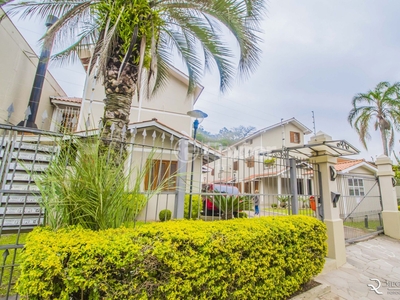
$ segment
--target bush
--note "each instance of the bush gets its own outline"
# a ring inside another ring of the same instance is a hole
[[[271,208],[277,208],[278,206],[278,204],[274,203],[272,203],[271,206]]]
[[[141,185],[150,166],[147,162],[144,168],[140,170],[125,172],[125,164],[115,165],[109,161],[108,155],[102,155],[100,150],[101,141],[98,136],[81,140],[77,138],[71,137],[60,145],[60,154],[54,158],[44,173],[36,174],[35,182],[38,186],[42,196],[40,204],[44,209],[46,224],[56,229],[73,225],[79,225],[85,228],[96,230],[103,230],[109,228],[116,228],[124,224],[135,221],[151,196],[158,192],[158,189],[147,191],[145,195],[141,194]],[[131,183],[133,187],[129,191],[129,179],[134,175],[135,179]],[[155,154],[151,152],[150,157]]]
[[[96,231],[79,228],[65,228],[56,232],[47,228],[39,227],[29,234],[22,254],[21,273],[17,286],[19,293],[30,299],[230,299],[285,299],[322,270],[327,252],[325,225],[314,218],[303,216],[274,217],[210,222],[181,220],[164,223],[154,223],[134,229],[121,228]]]
[[[159,211],[159,218],[161,222],[168,221],[171,219],[172,213],[170,210],[166,209]]]
[[[286,208],[289,200],[290,198],[290,196],[288,195],[279,195],[281,196],[277,196],[277,198],[280,203],[280,207],[282,208]]]
[[[238,212],[237,217],[238,218],[248,218],[248,217],[247,213],[243,212]]]
[[[194,219],[198,219],[200,213],[199,212],[203,209],[203,205],[201,196],[199,195],[192,195],[192,207],[191,218]],[[184,212],[184,217],[185,219],[189,219],[189,201],[190,195],[188,194],[185,195]]]

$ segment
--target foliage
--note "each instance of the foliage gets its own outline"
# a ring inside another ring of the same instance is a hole
[[[7,294],[8,286],[9,282],[11,282],[11,286],[10,295],[16,294],[15,284],[20,274],[20,270],[18,266],[21,262],[21,256],[20,254],[23,249],[22,248],[18,248],[14,250],[10,249],[8,251],[8,256],[5,256],[5,251],[2,251],[2,262],[1,267],[5,266],[1,270],[1,276],[2,280],[0,282],[0,297],[5,297]],[[16,234],[2,234],[0,240],[0,246],[14,244],[24,244],[26,239],[27,233],[21,233],[20,235]],[[11,281],[10,281],[10,277],[11,271],[12,266],[16,266],[13,268]],[[14,263],[12,262],[15,254],[15,259]]]
[[[298,196],[298,200],[302,203],[302,208],[306,208],[308,207],[309,197],[310,196]]]
[[[238,218],[248,218],[248,216],[246,212],[238,212],[237,217]]]
[[[222,146],[229,146],[240,140],[242,140],[256,131],[256,128],[252,126],[247,126],[247,127],[240,125],[239,127],[235,127],[228,129],[225,127],[220,130],[218,134],[213,134],[207,131],[201,126],[198,128],[197,138],[199,141],[206,142],[215,146],[219,145]]]
[[[367,150],[367,142],[365,142],[371,138],[369,131],[369,126],[372,121],[375,131],[379,129],[381,136],[383,147],[383,153],[389,157],[394,145],[394,137],[395,131],[400,131],[400,83],[397,82],[392,85],[388,82],[380,82],[375,88],[374,90],[371,90],[366,93],[360,93],[353,97],[352,104],[353,107],[350,112],[348,117],[348,121],[358,134],[363,145]]]
[[[278,206],[278,204],[276,203],[272,203],[271,206],[271,208],[277,208]]]
[[[279,195],[278,197],[277,195],[277,199],[280,203],[280,206],[283,208],[287,207],[288,201],[290,200],[290,196],[288,195]]]
[[[397,156],[395,154],[395,157],[397,161],[397,165],[393,165],[392,167],[393,173],[394,171],[394,177],[396,181],[396,185],[400,185],[400,162]]]
[[[166,209],[159,211],[159,218],[161,222],[167,221],[171,220],[172,214],[172,212],[170,210]]]
[[[203,208],[202,199],[200,195],[192,195],[192,200],[191,215],[191,219],[198,219],[200,212]],[[184,217],[185,219],[189,219],[189,203],[190,195],[188,194],[185,195],[184,212]]]
[[[66,228],[55,232],[45,228],[36,228],[29,236],[24,250],[18,287],[20,294],[30,299],[233,299],[285,299],[322,270],[327,252],[325,224],[314,218],[301,216],[275,217],[210,222],[181,220],[164,223],[154,223],[135,229],[119,228],[96,232],[79,228]]]
[[[276,158],[274,157],[270,157],[265,159],[264,160],[264,164],[267,165],[271,165],[275,163],[276,162]]]
[[[93,65],[98,66],[106,94],[103,119],[103,142],[117,148],[126,138],[122,129],[129,124],[130,110],[133,96],[150,96],[166,84],[169,77],[169,69],[177,55],[182,59],[188,75],[188,94],[194,94],[204,72],[215,70],[219,73],[219,89],[223,92],[233,85],[238,75],[243,79],[252,73],[259,64],[261,53],[259,46],[260,40],[259,36],[260,22],[265,10],[265,0],[209,0],[157,1],[140,0],[130,1],[125,0],[105,1],[67,0],[61,1],[52,0],[48,1],[25,1],[12,3],[7,11],[10,15],[20,13],[20,18],[29,18],[46,19],[50,14],[60,18],[46,33],[42,40],[47,44],[55,43],[54,49],[63,49],[51,57],[61,63],[77,60],[80,54],[91,54],[90,67],[93,75]],[[237,43],[232,47],[232,39]],[[116,127],[111,130],[112,123]]]
[[[99,153],[100,141],[98,137],[82,140],[71,138],[68,145],[63,145],[59,156],[52,161],[45,173],[36,175],[36,182],[42,195],[42,200],[40,204],[46,211],[46,224],[55,229],[78,224],[83,227],[95,230],[118,227],[125,223],[134,221],[145,206],[148,200],[157,190],[148,191],[146,195],[140,194],[140,187],[149,166],[140,171],[136,172],[135,181],[132,190],[127,190],[129,178],[134,174],[125,171],[125,164],[116,165],[109,162],[107,156]]]
[[[252,209],[252,201],[250,196],[227,195],[220,193],[216,193],[213,197],[212,195],[215,206],[219,208],[225,215],[227,217],[232,216],[234,212],[238,212],[244,210],[248,210]]]

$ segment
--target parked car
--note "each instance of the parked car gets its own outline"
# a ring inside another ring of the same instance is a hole
[[[224,184],[204,184],[202,187],[202,191],[206,193],[216,193],[216,196],[210,195],[205,195],[203,198],[203,208],[202,215],[211,216],[219,216],[224,214],[229,206],[227,203],[228,200],[231,201],[236,199],[239,194],[238,188],[232,185]],[[222,199],[225,200],[223,203],[221,201]]]

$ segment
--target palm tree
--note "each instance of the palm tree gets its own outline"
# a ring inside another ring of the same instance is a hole
[[[157,91],[166,81],[168,64],[172,63],[174,55],[179,54],[186,65],[189,78],[188,94],[192,93],[204,72],[216,67],[220,76],[220,91],[225,91],[232,83],[237,73],[245,77],[253,71],[258,64],[260,55],[259,42],[259,22],[264,10],[264,0],[87,0],[51,0],[41,2],[31,1],[9,4],[9,13],[22,12],[22,17],[38,17],[45,18],[52,14],[60,19],[48,31],[44,37],[43,41],[54,41],[54,45],[64,49],[51,57],[62,62],[78,58],[79,53],[89,48],[93,49],[92,60],[98,60],[103,79],[106,96],[103,123],[103,137],[110,141],[111,134],[110,127],[114,122],[113,144],[123,142],[123,127],[128,124],[131,104],[133,95],[139,96],[143,93],[149,96]],[[235,54],[231,46],[232,37],[236,40],[239,53],[239,63],[234,63]]]
[[[354,127],[357,132],[364,147],[367,149],[367,145],[366,140],[371,138],[369,131],[369,126],[372,120],[375,131],[379,129],[381,136],[384,154],[389,157],[394,145],[394,131],[400,129],[400,83],[397,82],[392,85],[388,82],[380,82],[375,88],[374,90],[371,90],[366,93],[360,93],[355,96],[352,101],[353,107],[348,116],[348,120],[352,127]]]

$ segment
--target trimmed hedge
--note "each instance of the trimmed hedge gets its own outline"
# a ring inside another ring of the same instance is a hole
[[[21,294],[29,296],[29,299],[223,299],[285,299],[322,270],[327,252],[325,225],[314,218],[303,216],[283,216],[263,218],[208,222],[183,220],[164,223],[154,223],[134,229],[123,228],[100,231],[92,231],[79,228],[62,229],[56,232],[46,228],[36,228],[28,237],[23,253],[18,289]]]

